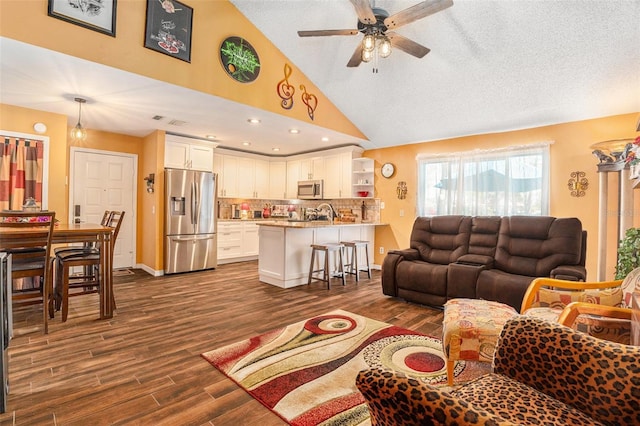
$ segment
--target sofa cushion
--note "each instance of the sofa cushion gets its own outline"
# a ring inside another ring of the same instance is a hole
[[[581,261],[582,238],[582,224],[577,218],[557,218],[542,216],[512,216],[502,218],[495,258],[495,267],[506,272],[534,277],[543,277],[550,276],[551,271],[556,267],[562,265],[576,265]]]
[[[399,289],[403,289],[410,290],[443,296],[446,296],[448,266],[420,261],[415,261],[411,262],[401,262],[397,265],[396,272],[396,280]]]
[[[496,269],[482,270],[478,277],[476,285],[476,297],[481,299],[492,300],[507,304],[519,311],[521,307],[524,296],[530,283],[536,277],[509,273]]]
[[[472,217],[470,238],[468,251],[469,255],[476,255],[487,256],[493,258],[495,254],[501,221],[501,217],[497,216],[490,216],[486,217]]]
[[[600,424],[585,414],[570,406],[514,380],[499,374],[488,374],[477,379],[452,392],[454,396],[467,401],[473,401],[474,406],[517,424],[541,424],[588,425]]]
[[[455,261],[462,255],[466,254],[468,250],[469,238],[471,230],[471,217],[456,215],[450,216],[422,217],[416,218],[412,231],[410,241],[410,247],[419,251],[421,260],[436,264],[447,265]]]

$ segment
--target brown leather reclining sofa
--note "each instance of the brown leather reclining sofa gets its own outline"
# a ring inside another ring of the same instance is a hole
[[[510,305],[519,310],[528,285],[535,277],[549,277],[568,280],[585,281],[586,232],[577,218],[558,218],[543,216],[477,217],[457,215],[450,216],[418,217],[413,225],[409,249],[389,251],[382,264],[382,286],[383,294],[430,306],[443,306],[447,300],[455,298],[473,298],[497,301]]]

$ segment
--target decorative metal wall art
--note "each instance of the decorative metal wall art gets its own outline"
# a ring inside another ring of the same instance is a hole
[[[398,181],[397,191],[397,195],[398,199],[406,199],[407,191],[407,185],[405,181],[400,181],[399,183]]]
[[[284,79],[279,82],[277,86],[277,92],[281,99],[281,108],[288,110],[292,108],[294,103],[293,97],[295,93],[295,87],[289,83],[288,78],[292,75],[292,69],[288,64],[284,64]]]
[[[586,173],[581,171],[575,171],[570,174],[571,177],[568,181],[568,188],[571,192],[571,196],[576,197],[580,197],[585,195],[586,188],[588,190],[589,183],[586,177]]]
[[[306,105],[308,114],[312,121],[314,119],[314,113],[318,103],[317,97],[315,95],[308,93],[305,86],[301,84],[300,88],[303,92],[301,96],[302,102]]]
[[[247,83],[255,81],[259,75],[260,69],[260,61],[257,52],[249,42],[240,37],[233,36],[225,39],[222,43],[220,49],[220,59],[224,68],[228,75],[238,82]]]

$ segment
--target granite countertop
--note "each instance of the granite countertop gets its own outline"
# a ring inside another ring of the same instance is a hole
[[[288,228],[317,228],[322,227],[355,226],[363,226],[369,225],[373,226],[386,225],[382,223],[368,222],[343,222],[335,221],[333,224],[329,221],[299,221],[277,220],[276,221],[270,220],[266,220],[264,221],[258,222],[258,225]]]

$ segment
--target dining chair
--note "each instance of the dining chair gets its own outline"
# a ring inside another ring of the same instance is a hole
[[[14,305],[21,305],[43,303],[43,317],[44,333],[48,334],[48,317],[54,313],[48,309],[48,303],[52,290],[52,271],[51,242],[53,230],[55,225],[55,212],[12,212],[5,211],[0,213],[0,250],[12,254],[12,267],[11,272],[13,281],[22,278],[37,277],[37,287],[25,289],[18,289],[12,286],[12,300]]]
[[[54,291],[50,303],[54,305],[55,310],[61,310],[62,322],[66,321],[68,317],[69,297],[96,293],[100,292],[100,275],[99,270],[101,255],[99,247],[79,247],[59,251],[55,257],[55,270]],[[111,247],[111,252],[106,254],[113,259],[113,251],[122,222],[125,215],[125,211],[112,211],[105,214],[106,226],[112,228]],[[85,272],[81,275],[73,275],[70,269],[74,267],[82,267]]]

